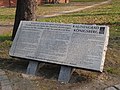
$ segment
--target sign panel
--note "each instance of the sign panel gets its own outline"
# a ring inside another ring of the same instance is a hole
[[[104,64],[105,58],[105,54],[107,49],[109,34],[109,28],[106,26],[92,25],[72,24],[49,23],[43,22],[23,21],[22,21],[21,20],[16,36],[14,40],[11,48],[9,53],[11,57],[12,56],[19,57],[29,59],[41,61],[58,64],[71,66],[88,69],[100,71],[102,72]]]

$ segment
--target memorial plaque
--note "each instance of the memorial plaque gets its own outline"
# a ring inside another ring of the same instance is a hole
[[[12,56],[29,59],[46,62],[59,64],[88,69],[100,71],[102,72],[104,64],[106,51],[107,49],[109,34],[109,29],[107,26],[97,25],[91,25],[73,24],[69,24],[51,23],[41,22],[25,21],[21,21],[15,38],[14,40],[11,48],[9,53],[11,57]]]

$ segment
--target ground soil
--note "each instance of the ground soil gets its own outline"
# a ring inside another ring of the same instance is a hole
[[[6,73],[7,77],[8,76],[11,83],[10,83],[13,89],[14,90],[104,90],[104,88],[120,83],[120,77],[119,77],[115,75],[111,75],[105,72],[102,73],[90,71],[78,69],[75,70],[72,75],[71,78],[70,82],[66,84],[58,82],[57,80],[60,68],[60,66],[58,65],[49,64],[45,64],[44,66],[39,69],[36,76],[30,76],[26,74],[25,74],[28,63],[28,61],[24,60],[20,59],[22,60],[4,60],[0,61],[0,63],[4,64],[4,69],[3,69]]]
[[[0,25],[0,35],[6,35],[11,33],[12,31],[12,27],[10,26],[3,26],[1,27]]]

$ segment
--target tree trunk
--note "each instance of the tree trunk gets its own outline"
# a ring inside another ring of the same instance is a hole
[[[16,34],[19,24],[21,20],[32,21],[30,20],[35,20],[35,16],[36,2],[35,0],[17,0],[17,4],[16,11],[15,20],[13,29],[12,38],[13,41]]]

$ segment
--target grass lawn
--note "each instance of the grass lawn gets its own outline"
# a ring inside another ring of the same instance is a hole
[[[100,1],[105,1],[103,0],[78,0],[80,2],[78,3],[79,2],[76,3],[77,0],[73,0],[70,2],[72,3],[66,4],[49,4],[38,6],[36,10],[36,15],[38,16],[50,14],[56,13],[61,11],[65,11],[72,10],[77,8],[84,7],[87,5],[91,5],[95,3],[102,2]],[[0,8],[0,25],[3,24],[1,25],[5,24],[10,25],[8,24],[13,24],[14,23],[15,13],[16,8]],[[89,3],[90,2],[92,3]]]
[[[120,63],[120,0],[112,0],[112,3],[108,4],[109,5],[104,5],[89,9],[90,10],[86,10],[75,13],[69,14],[64,15],[52,18],[39,19],[38,21],[43,22],[51,22],[68,23],[74,23],[91,24],[104,25],[108,25],[110,28],[110,37],[108,49],[107,56],[105,64],[105,71],[109,71],[107,72],[120,75],[120,65],[119,67]]]
[[[0,25],[5,24],[9,24],[7,25],[12,24],[13,24],[15,15],[15,8],[0,8]]]
[[[36,12],[37,15],[47,15],[56,13],[62,11],[66,11],[79,8],[84,6],[76,6],[67,4],[63,4],[53,5],[54,4],[50,5],[51,4],[48,5],[38,6]]]
[[[36,13],[37,16],[39,16],[51,14],[56,13],[61,11],[65,11],[78,8],[81,7],[85,6],[84,5],[80,6],[78,6],[67,4],[49,4],[45,5],[37,6]],[[1,25],[8,24],[6,25],[13,24],[14,23],[15,13],[16,8],[0,8],[0,25]]]

